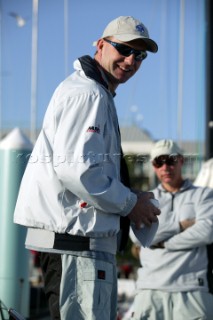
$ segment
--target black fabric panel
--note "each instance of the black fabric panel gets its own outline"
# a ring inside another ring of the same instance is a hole
[[[211,244],[207,246],[208,261],[208,265],[207,276],[209,288],[209,292],[213,294],[213,244]]]
[[[87,237],[81,236],[77,236],[66,234],[61,234],[55,233],[55,239],[53,248],[56,249],[60,250],[75,251],[86,251],[90,250],[90,239]]]
[[[124,251],[127,245],[129,237],[130,221],[128,217],[122,217],[121,215],[120,219],[120,223],[121,235],[120,247],[117,249],[121,252]],[[125,186],[130,188],[130,179],[127,165],[125,160],[123,156],[123,152],[121,150],[121,160],[120,169],[121,181]]]

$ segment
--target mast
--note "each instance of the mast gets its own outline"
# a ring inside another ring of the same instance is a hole
[[[206,132],[206,160],[213,158],[213,92],[212,88],[213,80],[213,63],[212,59],[213,49],[213,1],[211,0],[206,0],[206,20],[207,24],[206,31],[206,120],[205,124]]]
[[[68,62],[68,31],[68,0],[64,0],[64,53],[65,69],[65,77],[67,77],[69,73]]]
[[[185,0],[181,0],[180,3],[180,21],[179,42],[179,52],[178,73],[178,103],[177,101],[178,114],[177,121],[178,119],[177,127],[178,133],[177,131],[178,139],[178,143],[181,148],[182,144],[182,124],[183,104],[183,90],[184,70],[184,31],[185,25],[184,27],[185,11]]]
[[[2,109],[3,111],[2,104],[2,47],[3,43],[2,36],[2,5],[1,0],[0,1],[0,141],[2,137],[2,123],[3,125],[2,116]]]
[[[36,134],[37,106],[37,63],[38,43],[38,4],[39,0],[33,0],[32,15],[32,54],[31,85],[31,128],[30,133],[31,131],[31,142],[35,142],[36,138]]]

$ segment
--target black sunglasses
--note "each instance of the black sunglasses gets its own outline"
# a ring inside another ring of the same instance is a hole
[[[138,50],[132,48],[123,44],[114,42],[110,40],[106,39],[104,39],[107,43],[111,44],[120,54],[126,57],[128,57],[132,54],[134,54],[135,58],[136,61],[140,61],[144,60],[147,56],[147,52],[146,51]]]
[[[152,163],[154,167],[159,168],[163,166],[165,164],[169,166],[175,166],[177,163],[180,156],[178,155],[161,155],[163,156],[156,157],[153,161]]]

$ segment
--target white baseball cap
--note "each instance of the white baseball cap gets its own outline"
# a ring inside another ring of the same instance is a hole
[[[146,51],[154,52],[154,53],[158,51],[158,47],[157,43],[153,40],[149,38],[149,34],[147,29],[143,23],[131,16],[120,16],[109,23],[105,29],[100,39],[105,38],[112,36],[113,36],[117,39],[123,42],[128,42],[137,39],[141,39],[146,43],[147,47]],[[97,43],[97,40],[93,43],[94,47]]]
[[[183,152],[175,142],[171,140],[161,140],[157,142],[156,142],[150,154],[150,160],[152,161],[156,158],[163,155],[182,155],[183,153]]]

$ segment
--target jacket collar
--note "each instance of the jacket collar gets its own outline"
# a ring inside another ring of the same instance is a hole
[[[192,186],[192,182],[188,179],[184,180],[184,181],[181,187],[178,192],[182,192],[188,189]],[[165,190],[163,186],[161,185],[163,184],[159,184],[157,188],[161,191],[163,192],[167,192],[169,191]]]
[[[79,58],[78,59],[80,62],[82,68],[86,76],[98,82],[103,85],[106,89],[108,89],[108,85],[104,78],[103,77],[101,72],[96,61],[88,55],[86,55]]]

